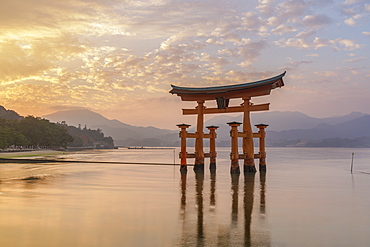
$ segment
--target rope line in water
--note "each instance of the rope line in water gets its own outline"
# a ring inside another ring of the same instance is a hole
[[[357,172],[365,174],[370,174],[370,172],[366,172],[358,171]]]
[[[122,162],[116,161],[118,162],[100,161],[88,161],[72,160],[68,160],[48,159],[26,159],[6,158],[0,158],[0,163],[87,163],[108,164],[122,164],[143,165],[163,165],[180,166],[180,164],[160,163],[155,163],[135,162]],[[192,165],[187,165],[190,166],[194,166]]]

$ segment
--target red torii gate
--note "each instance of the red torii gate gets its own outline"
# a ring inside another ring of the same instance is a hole
[[[218,126],[207,126],[211,133],[207,134],[203,133],[204,126],[204,114],[228,113],[243,112],[243,132],[238,132],[238,127],[242,123],[234,122],[228,123],[231,127],[231,144],[232,148],[230,157],[231,159],[231,173],[240,173],[238,159],[244,159],[244,172],[256,172],[254,158],[260,158],[260,172],[266,169],[264,145],[264,129],[268,126],[262,124],[256,126],[261,130],[257,133],[253,133],[250,121],[250,111],[258,111],[269,110],[269,103],[256,105],[250,102],[251,98],[259,96],[269,95],[272,89],[284,86],[283,77],[286,72],[277,76],[254,82],[224,86],[196,88],[192,87],[182,87],[171,85],[172,89],[170,93],[179,95],[183,101],[196,101],[197,105],[195,109],[183,109],[183,115],[197,115],[197,124],[196,133],[189,133],[185,130],[191,125],[183,124],[177,125],[180,129],[181,145],[181,154],[180,152],[181,163],[180,172],[187,172],[186,162],[186,158],[195,158],[194,171],[204,170],[204,157],[211,157],[210,169],[215,169],[215,161],[216,155],[215,146],[216,130]],[[189,154],[186,151],[186,138],[195,138],[195,154]],[[253,136],[260,138],[260,151],[258,155],[254,154]],[[203,150],[203,138],[210,138],[210,153],[205,154]],[[240,98],[244,101],[240,106],[229,106],[229,99]],[[204,104],[208,100],[216,100],[217,104],[217,108],[206,108]],[[239,155],[238,150],[238,137],[242,137],[243,143],[243,154]]]

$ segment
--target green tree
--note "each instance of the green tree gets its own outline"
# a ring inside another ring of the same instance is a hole
[[[90,129],[89,129],[85,126],[83,129],[72,126],[68,126],[67,129],[70,134],[74,137],[74,142],[70,145],[76,147],[87,146],[91,146],[95,143],[99,143],[104,145],[106,147],[113,148],[114,146],[114,142],[111,136],[105,138],[104,134],[101,129],[94,130]]]
[[[65,125],[52,123],[48,120],[37,117],[32,116],[28,116],[20,121],[19,120],[18,129],[26,138],[29,145],[40,146],[58,146],[65,147],[71,142],[73,142],[73,137],[68,133]]]
[[[12,145],[18,146],[22,146],[27,145],[27,141],[25,137],[20,133],[16,130],[17,125],[18,121],[16,120],[12,120],[0,119],[0,148],[4,149]]]

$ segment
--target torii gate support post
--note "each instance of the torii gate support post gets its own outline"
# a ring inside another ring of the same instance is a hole
[[[229,122],[228,125],[231,126],[230,137],[231,135],[231,154],[230,152],[231,164],[230,173],[233,174],[240,174],[239,160],[238,145],[238,127],[242,124],[238,122]]]
[[[182,174],[187,173],[187,153],[186,146],[187,130],[185,130],[191,126],[192,125],[184,124],[183,124],[176,125],[181,129],[179,134],[181,139],[181,143],[180,162],[180,171]]]
[[[217,138],[216,129],[219,127],[217,126],[208,126],[205,128],[209,129],[210,133],[209,132],[210,136],[210,171],[212,172],[216,171],[216,155],[217,157],[216,148],[216,136]]]
[[[195,146],[195,160],[194,171],[204,171],[204,159],[203,142],[203,138],[204,134],[203,130],[204,126],[204,100],[198,100],[197,103],[198,103],[197,110],[197,128]]]
[[[266,172],[266,160],[265,141],[265,128],[269,125],[263,124],[256,124],[258,125],[254,125],[259,129],[259,171],[262,172]]]
[[[248,96],[247,98],[243,98],[244,102],[243,107],[244,107],[243,126],[243,131],[244,135],[243,140],[243,144],[244,164],[244,172],[256,172],[256,170],[254,162],[254,151],[253,136],[252,129],[250,121],[250,99]]]

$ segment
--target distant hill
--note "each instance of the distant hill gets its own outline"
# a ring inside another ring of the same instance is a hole
[[[317,118],[311,117],[299,112],[273,112],[251,113],[251,120],[254,131],[258,131],[254,124],[264,123],[269,125],[267,129],[266,140],[268,146],[292,146],[296,145],[303,146],[315,145],[311,141],[317,143],[321,140],[332,138],[350,139],[370,136],[370,115],[358,112],[353,112],[348,115],[324,118]],[[217,137],[218,145],[230,145],[229,134],[230,128],[226,123],[234,121],[242,122],[242,115],[235,116],[221,115],[208,120],[204,125],[215,125],[220,127],[217,130]],[[347,140],[336,140],[338,141],[348,143]],[[325,142],[326,146],[333,142]]]
[[[310,129],[322,124],[334,125],[359,118],[365,116],[366,114],[358,112],[353,112],[347,115],[324,118],[317,118],[311,117],[299,112],[287,112],[276,111],[274,112],[265,112],[251,113],[251,122],[253,126],[260,123],[264,123],[269,125],[268,130],[271,131],[279,131],[295,129]],[[235,121],[242,122],[243,115],[236,116],[222,115],[221,116],[217,116],[206,121],[205,125],[218,125],[216,126],[224,125],[228,125],[225,123]]]
[[[174,146],[178,140],[178,132],[176,131],[169,130],[152,127],[141,127],[129,125],[116,120],[110,120],[97,113],[94,112],[87,109],[80,109],[76,110],[60,111],[43,117],[54,122],[60,122],[64,121],[69,125],[85,127],[96,129],[97,128],[102,129],[105,134],[112,137],[116,145],[135,146],[141,145],[142,146]]]
[[[7,119],[23,119],[23,117],[19,115],[19,114],[12,110],[7,110],[2,106],[0,106],[0,118]]]
[[[266,137],[267,145],[272,146],[305,146],[326,145],[333,146],[334,144],[338,146],[353,145],[367,146],[367,138],[356,141],[352,141],[355,138],[370,137],[370,115],[358,112],[353,112],[348,115],[324,118],[317,118],[311,117],[299,112],[263,112],[261,113],[252,113],[251,116],[252,125],[263,123],[269,124]],[[85,109],[62,111],[51,114],[44,117],[54,122],[60,122],[64,121],[70,125],[92,128],[97,128],[102,129],[105,134],[111,136],[114,140],[116,145],[133,146],[178,146],[179,142],[178,131],[169,130],[152,127],[141,127],[129,125],[116,120],[110,120],[95,112]],[[226,122],[237,121],[242,122],[242,115],[236,116],[222,115],[209,119],[204,125],[216,125],[220,127],[217,130],[217,138],[218,146],[226,146],[230,145],[230,139],[229,134],[230,128]],[[193,145],[195,140],[189,140],[189,145]],[[194,127],[188,131],[195,132]],[[207,145],[207,139],[204,144]]]
[[[366,115],[361,117],[341,123],[333,125],[331,125],[324,123],[318,125],[314,128],[308,129],[298,129],[279,131],[267,131],[269,140],[295,140],[300,139],[319,140],[327,138],[349,138],[370,137],[370,115]]]
[[[299,112],[264,112],[260,113],[251,113],[252,126],[259,123],[264,123],[268,124],[266,139],[268,146],[298,146],[327,145],[332,146],[334,142],[338,146],[342,145],[353,145],[347,143],[362,143],[357,145],[367,146],[367,138],[357,141],[350,141],[357,138],[370,137],[370,115],[358,112],[353,112],[348,115],[324,118],[317,118],[311,117]],[[70,125],[85,127],[96,129],[97,128],[102,129],[105,134],[113,138],[116,145],[133,146],[179,146],[178,131],[169,130],[152,127],[141,127],[129,125],[116,120],[110,120],[97,113],[91,111],[87,109],[78,109],[80,110],[60,111],[43,117],[54,122],[60,122],[64,121]],[[230,139],[229,134],[230,128],[226,122],[237,121],[242,122],[242,115],[236,116],[222,115],[209,119],[204,125],[215,125],[219,126],[217,133],[217,141],[219,146],[226,146],[230,145]],[[189,145],[193,145],[194,140],[189,140]],[[195,132],[194,127],[188,132]],[[258,131],[255,127],[253,131]],[[334,141],[331,139],[338,138]]]

